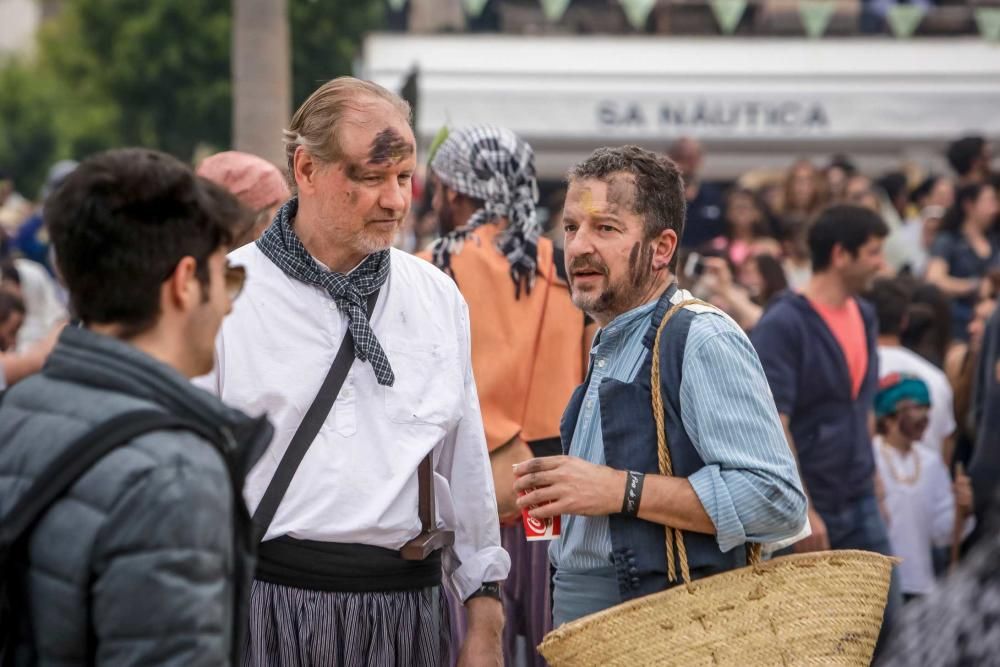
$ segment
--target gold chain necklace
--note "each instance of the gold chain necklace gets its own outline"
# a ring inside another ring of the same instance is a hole
[[[890,475],[895,482],[905,485],[912,485],[916,483],[920,476],[921,470],[921,464],[919,455],[911,450],[911,454],[914,460],[914,469],[912,475],[904,477],[898,473],[894,460],[894,448],[882,441],[880,445],[883,452],[883,459]]]

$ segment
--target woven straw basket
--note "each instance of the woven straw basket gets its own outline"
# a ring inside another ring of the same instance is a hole
[[[865,551],[833,551],[787,556],[761,563],[759,544],[750,549],[750,566],[691,582],[682,531],[666,528],[668,580],[679,581],[675,561],[679,561],[683,585],[625,603],[562,626],[547,635],[538,649],[553,667],[588,667],[657,665],[753,667],[775,665],[822,665],[857,666],[870,664],[886,602],[893,559]],[[653,391],[653,412],[658,432],[660,474],[673,474],[666,438],[661,392]],[[672,307],[661,322],[654,347],[652,387],[660,387],[659,337],[670,318],[681,308],[700,301],[689,300]]]

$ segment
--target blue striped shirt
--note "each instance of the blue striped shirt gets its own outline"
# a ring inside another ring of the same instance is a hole
[[[687,478],[716,528],[718,547],[725,552],[748,541],[775,542],[794,537],[805,523],[806,499],[760,361],[744,332],[730,318],[710,309],[693,318],[685,347],[680,394],[682,423],[706,466]],[[625,312],[598,333],[591,351],[591,377],[568,453],[600,465],[605,463],[598,394],[604,376],[625,382],[633,381],[648,351],[642,344],[656,302]],[[550,558],[556,567],[569,573],[605,571],[612,565],[610,531],[607,517],[563,516],[562,537],[550,546]],[[789,525],[788,516],[802,517],[796,525]],[[674,301],[688,295],[679,292]]]

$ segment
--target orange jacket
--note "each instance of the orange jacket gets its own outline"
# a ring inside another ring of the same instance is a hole
[[[517,299],[507,260],[494,244],[500,229],[496,224],[486,224],[472,232],[460,253],[451,257],[451,266],[455,280],[469,307],[472,337],[472,361],[489,450],[493,451],[518,435],[526,442],[558,437],[562,413],[573,391],[583,381],[585,352],[584,314],[572,304],[568,286],[554,266],[554,246],[548,238],[539,238],[537,275],[531,292]],[[425,251],[418,256],[430,260],[430,254]]]

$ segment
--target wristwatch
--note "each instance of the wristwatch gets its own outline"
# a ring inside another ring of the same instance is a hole
[[[487,597],[502,601],[501,588],[501,582],[484,582],[481,587],[466,599],[466,602],[478,597]]]

